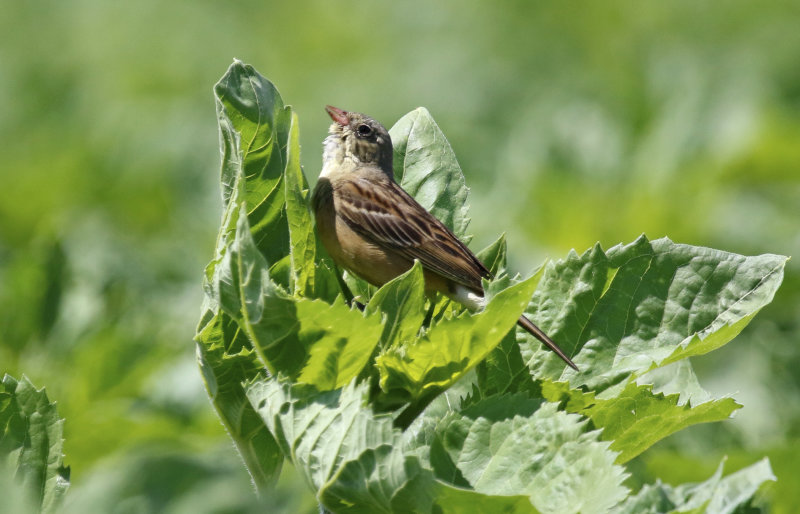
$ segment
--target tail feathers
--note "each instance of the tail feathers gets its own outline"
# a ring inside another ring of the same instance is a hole
[[[519,325],[536,338],[561,358],[567,364],[576,371],[580,371],[579,369],[555,342],[546,335],[543,331],[527,318],[522,315],[518,321],[518,325]]]

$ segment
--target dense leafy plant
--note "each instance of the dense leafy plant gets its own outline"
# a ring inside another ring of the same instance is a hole
[[[316,239],[308,203],[309,187],[300,165],[297,115],[284,103],[274,86],[249,66],[236,61],[215,88],[221,137],[223,218],[213,259],[205,271],[205,304],[196,336],[200,365],[211,400],[236,445],[259,491],[275,482],[285,458],[291,460],[314,489],[321,505],[334,512],[537,512],[663,512],[694,509],[727,512],[747,503],[761,483],[774,477],[766,460],[722,479],[721,469],[703,484],[672,487],[658,482],[633,494],[624,485],[626,463],[663,438],[690,425],[726,419],[740,406],[731,398],[713,398],[699,386],[688,358],[715,350],[733,339],[773,296],[782,279],[785,257],[774,255],[751,257],[645,238],[604,251],[600,246],[542,266],[527,280],[507,274],[504,236],[479,253],[497,277],[486,285],[489,301],[485,310],[472,315],[445,299],[426,300],[419,265],[376,291],[353,276],[341,277]],[[462,237],[467,237],[467,187],[451,148],[426,109],[418,109],[403,117],[390,131],[395,147],[395,175],[403,187]],[[573,357],[582,370],[575,373],[514,325],[524,311]],[[363,312],[351,305],[351,290],[365,306]]]
[[[4,512],[56,512],[69,486],[69,468],[63,465],[62,442],[63,419],[59,418],[55,404],[50,402],[44,390],[37,390],[25,376],[19,381],[6,374],[0,382],[0,490]]]

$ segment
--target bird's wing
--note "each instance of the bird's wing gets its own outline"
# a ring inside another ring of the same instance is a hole
[[[338,199],[337,214],[355,231],[370,241],[386,249],[390,249],[410,260],[418,259],[424,268],[477,292],[482,292],[481,278],[490,277],[490,272],[480,261],[446,226],[432,215],[392,180],[377,182],[361,178],[355,178],[343,181],[336,186],[336,195]]]

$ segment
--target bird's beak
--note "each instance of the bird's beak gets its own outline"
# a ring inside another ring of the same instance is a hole
[[[326,105],[325,109],[333,121],[337,122],[342,126],[346,126],[350,123],[347,115],[347,111],[345,111],[330,105]]]

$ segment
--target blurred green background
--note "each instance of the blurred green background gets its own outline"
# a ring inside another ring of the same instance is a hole
[[[200,310],[202,269],[211,256],[221,209],[217,182],[219,159],[212,87],[235,57],[250,63],[275,83],[300,116],[303,166],[312,184],[317,179],[326,127],[325,103],[369,113],[389,125],[419,104],[429,109],[451,141],[471,188],[473,247],[480,248],[506,230],[512,266],[526,273],[546,258],[560,258],[572,247],[581,252],[599,240],[606,248],[645,234],[747,254],[800,255],[800,7],[797,2],[482,2],[471,0],[432,2],[182,2],[74,0],[70,2],[5,2],[0,30],[0,373],[26,374],[55,401],[65,419],[66,461],[73,469],[67,504],[69,512],[316,512],[312,494],[289,468],[274,495],[257,502],[239,459],[207,401],[195,361],[192,337]],[[733,394],[745,407],[729,422],[697,427],[673,436],[631,463],[630,487],[659,478],[673,484],[706,479],[725,454],[729,472],[769,455],[779,480],[761,492],[777,513],[800,511],[800,337],[800,260],[788,263],[785,282],[775,300],[730,346],[694,361],[704,387],[717,394]]]

